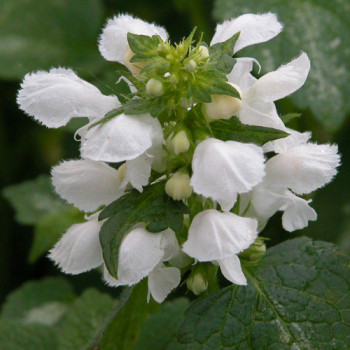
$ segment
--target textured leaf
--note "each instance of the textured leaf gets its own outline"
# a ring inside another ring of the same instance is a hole
[[[235,63],[235,59],[232,58],[233,54],[235,45],[239,37],[240,33],[239,31],[230,38],[224,42],[217,43],[210,47],[209,50],[210,55],[214,55],[213,56],[210,61],[215,61],[215,68],[227,74],[230,73]]]
[[[158,46],[160,42],[161,38],[157,35],[150,37],[145,35],[141,35],[130,33],[128,33],[127,37],[129,45],[131,49],[135,54],[130,61],[133,62],[137,62],[149,60],[151,58],[157,56],[158,52]]]
[[[21,79],[25,73],[39,69],[48,69],[53,66],[67,66],[92,71],[100,68],[104,61],[99,56],[97,48],[97,39],[102,21],[102,11],[101,2],[97,0],[57,0],[53,1],[31,0],[1,0],[0,5],[0,77],[7,79]]]
[[[271,128],[257,126],[253,126],[242,124],[237,117],[233,117],[228,120],[219,120],[215,121],[210,124],[212,130],[215,137],[225,141],[231,140],[240,142],[251,143],[262,145],[269,141],[271,141],[289,136],[289,134],[283,131]]]
[[[28,282],[7,296],[6,301],[2,307],[1,318],[12,319],[25,319],[29,311],[31,310],[52,302],[56,302],[69,303],[74,300],[75,296],[71,286],[64,278],[55,278],[51,277],[38,281],[34,281]]]
[[[240,52],[240,56],[250,56],[258,59],[262,66],[264,72],[274,70],[281,64],[286,63],[299,54],[301,50],[305,51],[310,57],[312,67],[306,85],[298,92],[293,95],[292,99],[300,108],[311,109],[317,119],[330,131],[335,131],[340,128],[350,110],[350,101],[348,97],[350,93],[350,35],[349,19],[350,11],[350,0],[344,0],[302,0],[293,1],[275,0],[258,1],[252,0],[216,0],[214,14],[216,20],[221,21],[247,13],[255,13],[274,12],[278,14],[278,18],[284,25],[284,31],[270,42],[255,45]]]
[[[144,223],[147,230],[154,233],[163,231],[169,227],[175,231],[180,231],[183,221],[183,214],[187,212],[187,207],[180,201],[175,201],[166,195],[163,182],[145,187],[142,193],[134,190],[121,197],[106,207],[99,216],[99,220],[108,219],[103,225],[100,231],[100,238],[105,264],[111,274],[117,278],[119,252],[119,248],[124,237],[132,228],[135,224]]]
[[[0,320],[0,349],[7,350],[57,350],[57,338],[54,330],[44,325],[32,324],[24,324],[11,320]]]
[[[67,205],[66,209],[54,213],[48,214],[36,224],[34,234],[34,239],[30,250],[29,257],[29,262],[32,263],[36,261],[39,257],[53,247],[54,244],[58,241],[61,236],[71,225],[85,221],[83,214],[72,206]]]
[[[193,80],[191,81],[189,90],[188,95],[200,101],[206,103],[211,102],[211,94],[223,94],[235,97],[240,99],[240,96],[236,89],[227,83],[227,79],[224,73],[218,70],[204,70],[196,72]]]
[[[153,312],[160,306],[153,301],[147,302],[147,295],[148,289],[147,284],[147,280],[144,280],[133,287],[131,295],[129,299],[122,309],[117,314],[113,321],[109,325],[106,330],[101,345],[101,350],[133,350],[139,336],[141,325],[145,322],[149,312]]]
[[[180,298],[161,305],[161,309],[156,313],[150,316],[142,327],[139,339],[135,350],[177,350],[184,349],[184,345],[177,342],[176,337],[176,333],[180,324],[181,324],[184,318],[184,312],[188,306],[189,302],[184,298]]]
[[[32,225],[37,223],[47,215],[64,209],[68,206],[54,193],[49,177],[45,175],[42,175],[34,180],[26,181],[25,182],[7,187],[3,191],[4,197],[9,201],[16,211],[16,219],[19,223]]]
[[[68,313],[65,318],[61,330],[60,328],[59,345],[59,350],[70,350],[85,349],[96,334],[104,324],[107,317],[111,312],[114,306],[114,300],[108,295],[93,289],[88,289],[72,304]]]
[[[346,349],[350,343],[350,257],[342,256],[332,244],[321,242],[313,242],[307,238],[298,238],[278,245],[270,249],[258,266],[245,267],[245,274],[248,280],[248,286],[231,286],[193,303],[186,313],[186,318],[181,328],[179,337],[181,341],[188,344],[191,350],[202,349],[267,349],[306,349],[326,350],[331,349]]]

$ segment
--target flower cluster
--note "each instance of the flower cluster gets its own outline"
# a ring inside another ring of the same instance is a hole
[[[105,96],[94,86],[78,77],[71,69],[57,68],[25,75],[17,100],[21,109],[47,127],[56,128],[66,125],[71,118],[87,117],[89,122],[75,133],[80,139],[81,159],[65,161],[52,169],[52,182],[57,194],[86,214],[86,222],[71,226],[50,252],[49,257],[66,273],[77,274],[102,266],[106,283],[113,286],[134,285],[147,276],[149,292],[157,302],[162,302],[173,288],[179,285],[181,278],[186,279],[188,288],[196,294],[202,293],[215,278],[219,268],[226,279],[241,286],[247,283],[241,265],[241,259],[257,259],[263,254],[265,247],[259,235],[270,217],[282,210],[282,225],[287,232],[301,229],[318,216],[308,204],[312,201],[304,196],[332,181],[340,161],[336,145],[320,145],[310,142],[310,133],[300,133],[286,127],[283,119],[277,113],[274,102],[291,94],[304,84],[311,65],[305,53],[257,80],[252,74],[253,66],[259,63],[253,58],[232,58],[238,51],[247,46],[267,41],[278,35],[283,28],[273,13],[257,15],[247,14],[218,25],[209,46],[200,39],[195,44],[194,33],[175,46],[169,41],[166,29],[126,15],[119,15],[108,21],[99,39],[99,50],[106,60],[114,62],[120,78],[129,84],[128,93]]]

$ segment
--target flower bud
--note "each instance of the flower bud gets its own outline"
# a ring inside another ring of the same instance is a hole
[[[195,71],[196,67],[196,62],[193,60],[188,60],[190,61],[186,62],[185,67],[186,71],[190,73]]]
[[[265,244],[263,239],[258,238],[250,247],[241,253],[239,254],[240,258],[251,261],[257,261],[259,260],[265,255],[266,251],[266,244]]]
[[[198,295],[205,291],[208,287],[208,282],[201,272],[197,271],[196,271],[190,275],[186,282],[187,286],[188,289],[192,291],[195,295]]]
[[[181,200],[187,198],[191,196],[193,190],[190,184],[190,178],[188,174],[184,172],[180,171],[178,171],[172,175],[170,179],[166,182],[165,187],[165,191],[169,196],[175,200]]]
[[[162,82],[156,79],[152,78],[146,83],[146,94],[152,97],[158,97],[162,95],[163,93],[163,86]]]
[[[117,177],[120,185],[124,181],[126,169],[126,163],[124,163],[118,168],[117,173]]]
[[[202,44],[199,48],[200,58],[205,58],[209,56],[209,51],[207,47],[206,46],[202,46]]]
[[[130,71],[134,76],[138,78],[140,76],[140,72],[142,68],[144,68],[147,63],[148,62],[130,62],[131,59],[135,54],[127,44],[126,51],[124,57],[124,61],[125,65]]]
[[[181,154],[182,153],[187,152],[190,146],[190,142],[186,133],[184,130],[182,130],[176,134],[167,144],[169,150],[177,155]]]
[[[224,119],[229,119],[233,116],[237,115],[237,114],[241,109],[242,105],[242,101],[240,99],[230,96],[221,94],[219,95],[215,94],[211,96],[212,98],[212,102],[203,104],[203,112],[209,120]],[[230,83],[238,92],[242,97],[242,93],[240,89],[237,85]]]

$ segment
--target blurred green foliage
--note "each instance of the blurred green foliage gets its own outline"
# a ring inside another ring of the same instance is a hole
[[[220,21],[247,12],[255,13],[268,11],[276,12],[285,26],[285,32],[271,41],[243,50],[240,54],[256,57],[262,65],[263,72],[273,70],[303,50],[311,57],[312,68],[308,82],[295,96],[277,102],[280,115],[299,111],[302,116],[291,121],[292,127],[302,131],[311,130],[315,142],[333,142],[338,144],[342,158],[342,165],[334,182],[317,192],[313,198],[313,206],[320,217],[307,228],[294,234],[340,243],[343,248],[350,252],[350,188],[349,184],[350,170],[349,106],[350,54],[349,32],[350,0],[321,1],[301,0],[290,2],[270,0],[253,1],[231,0],[173,0],[160,3],[152,0],[137,1],[133,0],[0,0],[0,156],[1,166],[0,179],[2,188],[49,173],[51,167],[63,159],[79,158],[78,144],[73,139],[73,128],[47,129],[37,124],[17,109],[16,94],[21,80],[27,72],[59,66],[72,67],[81,76],[99,87],[104,94],[113,93],[115,80],[113,63],[104,61],[99,54],[97,46],[98,36],[106,19],[120,12],[127,12],[148,21],[155,22],[166,27],[172,39],[177,42],[197,25],[198,32],[205,32],[204,38],[208,43],[215,27],[214,19]],[[46,258],[37,259],[76,218],[72,208],[53,196],[47,178],[42,177],[21,187],[11,187],[2,192],[16,209],[20,225],[14,221],[14,212],[4,198],[0,198],[2,218],[0,237],[0,302],[12,290],[27,280],[58,272]],[[293,237],[281,228],[280,218],[277,214],[269,223],[263,235],[271,238],[270,246]],[[94,285],[99,279],[99,274],[86,274],[74,278],[75,290]],[[43,200],[53,200],[38,211],[36,206],[40,203],[40,188],[44,187],[47,197]],[[33,196],[26,196],[26,187],[36,183],[40,185]],[[29,339],[36,326],[24,324],[23,331]],[[38,236],[42,236],[47,232],[48,240],[42,245],[35,240]],[[51,336],[50,329],[42,327],[43,341]],[[0,323],[0,332],[6,332],[11,325]],[[34,231],[33,224],[35,229],[34,248],[30,251]],[[47,210],[54,202],[56,211]],[[63,221],[59,219],[62,212],[66,214]],[[33,339],[35,349],[40,349]],[[97,288],[103,288],[101,281]]]

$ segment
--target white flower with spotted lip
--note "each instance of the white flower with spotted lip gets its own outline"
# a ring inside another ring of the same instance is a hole
[[[233,206],[239,193],[246,193],[261,182],[264,176],[264,158],[262,149],[256,145],[243,143],[232,141],[223,141],[211,138],[200,143],[195,150],[192,163],[193,174],[190,182],[195,192],[204,196],[209,197],[218,202],[224,211],[229,211]]]
[[[196,215],[193,220],[189,229],[188,238],[182,247],[185,253],[201,262],[204,261],[216,261],[219,265],[225,277],[233,283],[242,285],[246,284],[246,280],[242,271],[237,254],[248,248],[254,242],[257,237],[257,223],[256,219],[241,217],[230,212],[224,213],[212,209],[203,211]]]

